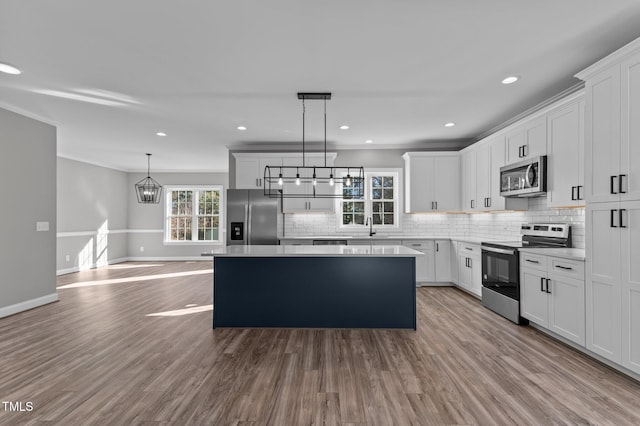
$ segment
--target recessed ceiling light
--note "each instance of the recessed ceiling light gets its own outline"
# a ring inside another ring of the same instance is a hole
[[[346,130],[350,128],[348,125],[341,125],[339,128],[342,130]]]
[[[161,136],[162,137],[167,136],[167,134],[163,132],[157,132],[156,134],[157,136]]]
[[[9,64],[0,62],[0,72],[1,72],[14,75],[18,75],[22,73],[21,70]]]
[[[520,78],[517,76],[508,76],[502,80],[502,84],[511,84],[516,82]]]
[[[243,126],[237,126],[237,130],[243,131],[247,130],[247,127]]]
[[[368,139],[370,140],[365,140],[365,143],[370,144],[374,143],[373,142],[373,140],[372,140]]]
[[[455,123],[453,122],[449,122],[443,125],[446,127],[454,127],[455,125]]]

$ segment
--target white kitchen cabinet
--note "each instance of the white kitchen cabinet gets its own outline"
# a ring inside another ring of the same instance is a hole
[[[522,252],[520,258],[520,266],[521,316],[547,329],[580,345],[585,346],[585,295],[584,262]]]
[[[577,75],[586,81],[585,112],[585,195],[587,202],[601,202],[635,200],[640,199],[640,152],[640,73],[640,43],[637,43],[636,51],[622,54],[622,58],[614,60],[606,59]]]
[[[547,167],[547,196],[549,207],[584,206],[584,126],[583,122],[584,108],[583,94],[580,94],[576,99],[549,112],[547,116],[548,129],[547,148],[548,152]]]
[[[321,198],[307,197],[295,198],[289,197],[283,199],[283,212],[288,213],[329,213],[334,212],[335,203],[335,199],[329,198]],[[313,185],[311,182],[301,183],[299,186],[292,182],[285,183],[287,193],[310,194],[313,190]],[[324,166],[325,163],[324,154],[306,154],[304,162],[306,166]],[[282,165],[291,167],[302,166],[302,156],[297,156],[293,157],[282,157]],[[311,169],[306,168],[300,171],[301,178],[311,178],[313,173]],[[327,166],[333,166],[334,162],[335,154],[327,156]],[[323,185],[326,187],[319,190],[322,192],[328,192],[334,189],[332,188],[327,189],[328,183],[318,183],[319,187]],[[295,175],[292,169],[287,169],[288,173]]]
[[[462,165],[463,185],[462,192],[463,196],[462,209],[465,211],[477,211],[478,209],[476,194],[477,189],[476,176],[476,157],[477,155],[475,147],[464,152],[461,159]]]
[[[269,155],[271,156],[262,157],[257,154],[234,153],[236,167],[235,171],[236,181],[235,185],[236,189],[262,189],[264,184],[264,174],[265,166],[277,166],[282,165],[282,159],[278,156]]]
[[[525,198],[505,198],[500,195],[500,167],[506,164],[505,139],[502,135],[486,139],[462,153],[463,175],[463,210],[471,212],[478,211],[527,210],[528,202]]]
[[[640,285],[640,201],[620,203],[588,203],[586,210],[586,254],[587,348],[604,357],[618,363],[635,372],[640,374]]]
[[[405,213],[428,212],[443,212],[460,210],[460,160],[458,152],[441,152],[437,153],[419,152],[408,152],[403,155],[405,162]]]
[[[416,258],[416,283],[427,283],[434,282],[436,278],[435,249],[435,244],[433,240],[402,240],[402,245],[417,251],[419,251],[425,255]]]
[[[450,240],[435,240],[435,282],[452,282],[451,269],[451,244]]]
[[[468,243],[458,242],[458,286],[467,291],[481,298],[482,281],[481,262],[481,250],[480,245]]]
[[[539,116],[527,120],[523,123],[506,134],[507,154],[507,158],[508,164],[515,163],[524,159],[547,154],[547,143],[546,116]]]

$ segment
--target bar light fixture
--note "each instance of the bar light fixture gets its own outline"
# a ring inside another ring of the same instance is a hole
[[[364,166],[327,166],[326,101],[331,99],[331,92],[300,92],[296,95],[302,102],[302,164],[298,166],[265,166],[264,173],[264,194],[273,198],[328,198],[355,199],[364,197]],[[319,166],[306,165],[305,128],[306,111],[305,100],[322,100],[324,104],[324,166]]]

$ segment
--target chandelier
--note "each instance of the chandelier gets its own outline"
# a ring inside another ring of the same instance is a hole
[[[302,102],[302,164],[298,166],[265,166],[264,173],[264,194],[273,198],[281,197],[286,198],[338,198],[345,199],[362,198],[364,194],[364,168],[360,166],[327,166],[326,112],[326,101],[331,99],[331,92],[300,92],[296,95]],[[305,100],[322,100],[324,104],[324,166],[306,166],[305,137],[305,119],[306,111]]]
[[[138,201],[138,203],[151,204],[155,204],[159,203],[161,196],[162,190],[162,186],[156,181],[150,177],[150,156],[153,154],[147,153],[148,165],[148,170],[147,177],[141,180],[135,184],[135,188]]]

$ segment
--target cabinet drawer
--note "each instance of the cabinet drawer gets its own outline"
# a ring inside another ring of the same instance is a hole
[[[538,255],[530,253],[526,253],[520,252],[520,268],[527,268],[534,269],[546,272],[547,268],[547,264],[548,258],[544,255]]]
[[[465,254],[470,256],[470,255],[474,254],[480,256],[481,254],[481,249],[480,245],[465,243],[460,242],[458,246],[460,254],[467,253]]]
[[[416,250],[430,250],[434,248],[434,241],[430,240],[402,240],[402,245],[409,248]]]
[[[580,261],[554,257],[549,257],[549,267],[548,271],[550,276],[556,274],[581,280],[585,280],[584,263]]]

